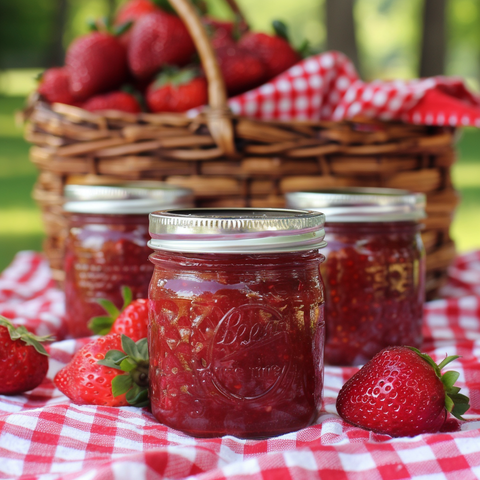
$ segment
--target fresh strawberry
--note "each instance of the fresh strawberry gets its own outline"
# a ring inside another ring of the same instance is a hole
[[[122,287],[122,295],[124,302],[121,312],[111,301],[102,298],[98,301],[106,311],[107,315],[92,318],[89,323],[89,328],[95,333],[101,335],[112,333],[124,334],[129,337],[135,342],[147,336],[148,328],[148,303],[146,299],[137,299],[132,301],[132,290],[128,287]]]
[[[206,104],[208,100],[208,89],[206,80],[199,72],[197,68],[189,68],[181,70],[176,68],[171,67],[164,70],[148,88],[146,94],[147,105],[152,112],[182,112]]]
[[[461,416],[469,409],[468,398],[459,393],[460,388],[453,386],[459,375],[458,372],[451,371],[441,374],[441,369],[459,356],[448,356],[438,365],[427,355],[412,347],[397,346],[386,348],[380,352],[344,384],[338,396],[336,405],[339,415],[349,423],[372,431],[397,437],[402,436],[413,436],[423,433],[431,433],[439,431],[450,412],[457,418],[463,420]]]
[[[159,9],[155,3],[149,0],[130,0],[123,4],[120,8],[117,13],[114,21],[115,25],[122,25],[128,22],[134,22],[143,16],[147,14],[158,10]]]
[[[129,0],[120,8],[115,18],[114,23],[115,25],[120,26],[130,24],[128,28],[119,38],[120,38],[121,43],[127,47],[131,36],[131,29],[133,25],[138,19],[147,14],[159,10],[156,4],[149,0]]]
[[[212,46],[216,51],[225,47],[235,47],[236,42],[230,31],[222,28],[218,28],[211,32],[210,37],[210,41]]]
[[[97,94],[116,88],[124,82],[128,73],[125,48],[119,41],[117,37],[107,32],[93,31],[74,40],[67,50],[65,63],[70,73],[72,93],[77,100],[82,101]]]
[[[84,103],[82,104],[82,108],[89,111],[116,110],[133,113],[138,113],[142,111],[141,106],[134,95],[123,91],[115,91],[104,94],[100,94],[92,97]]]
[[[225,83],[229,96],[237,95],[260,85],[265,81],[266,75],[266,70],[264,65],[258,56],[234,44],[221,47],[216,50],[217,58]]]
[[[70,73],[65,67],[56,67],[48,69],[40,75],[39,79],[38,92],[42,95],[44,99],[51,103],[60,103],[72,105],[76,103],[70,87]]]
[[[100,337],[84,346],[75,354],[70,363],[61,369],[54,378],[54,385],[75,403],[81,405],[87,404],[113,406],[125,406],[129,405],[142,406],[148,404],[148,359],[147,338],[135,342],[126,336],[115,333]]]
[[[160,10],[143,16],[136,22],[132,29],[128,50],[128,60],[130,68],[134,75],[141,79],[151,78],[166,64],[182,66],[188,63],[195,51],[195,46],[183,22],[175,15]]]
[[[202,22],[208,29],[215,30],[221,29],[224,30],[232,36],[235,28],[235,23],[227,20],[223,20],[219,19],[207,15],[202,18]]]
[[[223,21],[205,15],[202,20],[210,37],[210,41],[214,49],[218,49],[227,46],[235,45],[236,40],[236,34],[238,30],[234,22]]]
[[[267,73],[267,80],[270,80],[294,65],[301,60],[300,54],[290,45],[286,31],[286,26],[281,22],[278,21],[273,23],[276,34],[274,36],[259,32],[248,32],[239,39],[239,46],[257,55],[265,65]]]
[[[0,394],[5,395],[16,395],[33,389],[42,383],[47,373],[49,364],[47,352],[40,342],[49,341],[53,339],[49,336],[39,337],[30,332],[23,326],[15,327],[9,320],[0,315]]]

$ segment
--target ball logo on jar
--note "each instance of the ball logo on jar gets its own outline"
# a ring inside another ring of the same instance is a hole
[[[276,396],[282,393],[286,386],[287,373],[291,363],[291,354],[288,350],[287,334],[288,327],[280,312],[270,307],[252,304],[240,306],[232,309],[224,315],[216,327],[208,354],[209,373],[213,384],[221,394],[231,400],[254,401],[260,398],[264,399],[267,395]]]

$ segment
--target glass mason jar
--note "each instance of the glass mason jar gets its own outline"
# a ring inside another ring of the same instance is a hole
[[[319,266],[324,258],[318,251],[324,246],[324,217],[322,213],[275,209],[243,209],[197,209],[156,212],[150,215],[151,246],[155,251],[150,258],[155,267],[149,291],[150,319],[149,323],[150,393],[152,412],[160,422],[194,436],[211,437],[229,434],[243,438],[263,438],[297,430],[315,422],[322,401],[324,328],[323,312],[324,294]]]
[[[64,270],[65,274],[64,286],[66,305],[66,318],[69,335],[73,337],[91,336],[92,332],[88,327],[88,323],[92,317],[106,315],[105,309],[97,302],[100,298],[110,300],[120,309],[123,304],[121,286],[130,286],[134,298],[147,298],[149,284],[153,269],[148,257],[152,251],[147,245],[149,239],[148,228],[148,214],[156,209],[174,206],[192,206],[192,196],[189,190],[169,186],[160,182],[139,183],[112,185],[66,185],[64,193],[66,200],[64,210],[69,213],[68,235],[65,244]]]
[[[354,365],[363,364],[384,348],[391,345],[406,345],[420,347],[422,340],[423,305],[425,297],[425,254],[420,232],[419,220],[425,217],[425,195],[394,189],[348,188],[318,192],[296,192],[287,194],[287,205],[292,208],[308,208],[322,211],[326,216],[326,237],[328,245],[325,251],[326,261],[322,268],[326,292],[326,304],[325,308],[326,328],[325,362],[334,365]]]

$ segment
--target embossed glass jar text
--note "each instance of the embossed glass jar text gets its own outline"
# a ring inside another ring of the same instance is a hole
[[[258,438],[278,435],[305,427],[316,419],[322,401],[324,328],[323,310],[324,296],[319,267],[323,257],[317,248],[295,252],[265,253],[210,253],[157,251],[150,257],[155,267],[149,291],[150,309],[149,341],[150,363],[150,394],[153,413],[160,422],[195,436],[210,437],[229,434],[244,438]]]

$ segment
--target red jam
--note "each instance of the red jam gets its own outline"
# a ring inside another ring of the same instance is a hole
[[[413,221],[364,223],[328,223],[327,215],[326,234],[327,246],[324,252],[327,260],[322,266],[322,273],[326,286],[326,330],[325,363],[337,365],[364,364],[380,350],[391,345],[405,345],[420,347],[422,339],[422,321],[424,293],[425,258],[418,223]]]
[[[70,336],[75,337],[89,336],[93,334],[87,325],[92,317],[106,314],[97,299],[109,299],[120,309],[123,304],[121,286],[130,286],[134,298],[146,298],[153,268],[147,257],[153,252],[147,245],[149,239],[147,214],[137,215],[71,214],[69,235],[66,241],[65,271],[66,318]]]
[[[211,437],[229,434],[244,438],[258,438],[278,435],[308,426],[316,419],[322,401],[324,320],[323,315],[323,284],[318,267],[323,258],[318,249],[294,253],[256,254],[173,253],[158,251],[150,257],[155,266],[149,292],[150,306],[149,342],[150,362],[150,395],[153,415],[162,423],[197,437]]]

